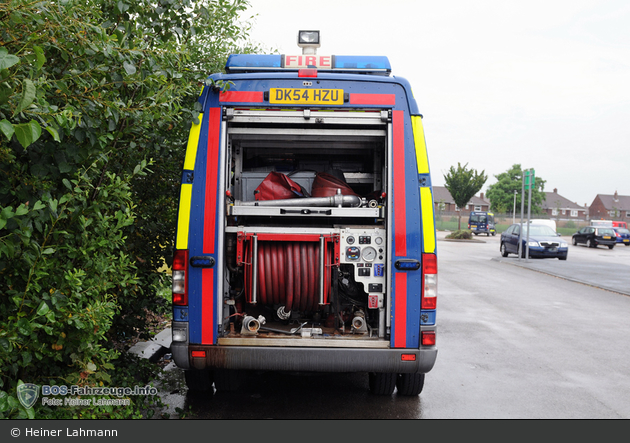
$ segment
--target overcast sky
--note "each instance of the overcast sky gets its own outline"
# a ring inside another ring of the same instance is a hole
[[[581,205],[590,205],[597,194],[630,195],[630,1],[556,0],[501,1],[369,0],[250,0],[251,6],[245,16],[255,15],[250,39],[283,54],[299,54],[302,50],[296,46],[297,31],[301,29],[320,29],[322,44],[317,53],[341,55],[384,55],[389,57],[393,74],[410,80],[424,124],[433,184],[444,186],[444,174],[458,162],[489,175],[484,190],[496,181],[495,175],[505,172],[514,164],[536,169],[536,176],[546,180],[545,192],[557,188],[559,194]]]

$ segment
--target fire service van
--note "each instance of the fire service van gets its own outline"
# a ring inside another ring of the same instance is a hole
[[[201,115],[191,128],[182,173],[173,268],[173,296],[172,355],[177,365],[184,370],[190,390],[235,390],[242,376],[267,371],[312,372],[368,372],[370,391],[379,395],[418,395],[436,360],[437,257],[432,190],[422,119],[407,80],[392,75],[389,60],[382,56],[322,56],[307,43],[318,47],[318,31],[299,32],[299,43],[304,36],[303,55],[231,55],[224,74],[213,74],[199,97]],[[230,82],[228,91],[213,85]]]

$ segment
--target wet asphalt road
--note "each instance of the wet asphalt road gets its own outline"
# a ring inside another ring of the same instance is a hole
[[[588,249],[582,246],[570,246],[568,261],[520,259],[513,255],[503,259],[499,253],[499,237],[479,237],[476,242],[463,243],[444,240],[445,232],[438,235],[439,286],[438,299],[438,357],[435,367],[426,377],[424,392],[416,398],[397,396],[380,397],[369,394],[367,374],[294,374],[252,373],[237,392],[199,396],[186,392],[181,371],[172,367],[162,389],[167,411],[174,419],[182,409],[185,418],[214,419],[472,419],[509,418],[630,419],[630,254],[630,247]]]

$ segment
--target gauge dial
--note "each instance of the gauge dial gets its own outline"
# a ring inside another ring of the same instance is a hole
[[[377,245],[381,245],[383,243],[383,239],[381,237],[377,237],[375,240],[375,242]]]
[[[377,255],[377,254],[376,250],[372,247],[365,247],[367,248],[363,248],[362,255],[363,260],[367,261],[368,262],[374,261]]]

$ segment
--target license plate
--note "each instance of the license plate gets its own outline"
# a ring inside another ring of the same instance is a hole
[[[475,229],[478,227],[475,225],[471,225],[471,229]]]
[[[344,93],[342,89],[306,89],[284,88],[270,88],[269,102],[276,104],[296,104],[300,105],[304,104],[327,105],[344,105]]]
[[[623,242],[630,242],[630,239],[623,239]]]
[[[603,239],[609,240],[612,238],[609,236],[603,236]]]

